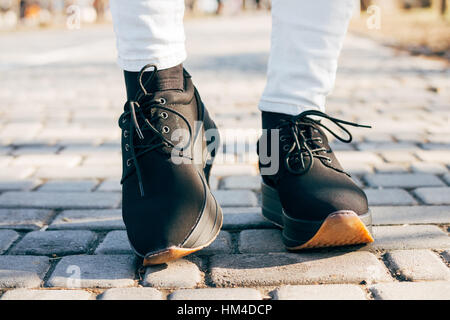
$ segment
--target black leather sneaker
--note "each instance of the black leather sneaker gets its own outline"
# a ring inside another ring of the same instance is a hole
[[[189,75],[180,64],[172,70],[167,69],[160,72],[152,64],[143,68],[138,76],[139,88],[135,98],[127,101],[118,123],[122,131],[122,153],[123,161],[122,192],[122,213],[130,243],[136,254],[143,258],[143,266],[163,263],[180,258],[208,246],[218,236],[222,223],[222,211],[208,187],[209,174],[217,145],[219,141],[217,129],[211,140],[207,143],[204,131],[217,128],[209,116]],[[152,67],[153,71],[143,72]],[[176,79],[178,73],[180,78]]]
[[[351,142],[352,136],[342,125],[363,126],[331,117],[319,111],[311,110],[295,116],[264,112],[262,118],[264,129],[268,129],[258,141],[259,164],[262,176],[262,214],[273,223],[283,228],[282,234],[283,242],[289,250],[359,244],[373,242],[370,230],[371,226],[371,215],[365,193],[352,180],[339,163],[331,149],[323,129],[328,131],[339,140],[343,142]],[[322,123],[328,119],[347,134],[348,138],[342,138]],[[268,173],[269,164],[266,157],[271,155],[270,150],[273,156],[271,161],[279,161],[278,171]],[[277,139],[271,142],[270,134],[278,134]]]

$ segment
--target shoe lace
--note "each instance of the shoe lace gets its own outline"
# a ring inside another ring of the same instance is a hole
[[[329,132],[338,140],[345,143],[350,143],[353,138],[351,134],[343,125],[348,125],[356,127],[372,128],[367,125],[362,125],[332,117],[318,110],[307,110],[298,115],[288,119],[282,119],[278,129],[288,129],[288,134],[292,137],[290,145],[286,144],[287,148],[284,150],[287,151],[284,159],[287,170],[293,174],[300,175],[307,173],[313,166],[313,158],[323,159],[329,163],[333,160],[322,153],[329,151],[325,147],[321,146],[317,147],[316,143],[321,144],[323,139],[319,137],[311,137],[304,136],[308,129],[318,131],[316,126],[320,126]],[[323,118],[332,122],[344,132],[345,132],[348,138],[340,136],[320,121],[307,117],[312,116]],[[292,167],[291,163],[300,163],[301,166]],[[309,157],[310,161],[305,165],[305,156]],[[332,168],[340,172],[345,173],[343,170],[333,167]],[[315,148],[309,146],[314,144]]]
[[[147,92],[146,88],[153,80],[157,71],[157,65],[149,64],[142,68],[139,73],[138,78],[140,89],[133,100],[127,101],[123,112],[119,119],[119,126],[124,132],[124,137],[128,139],[127,147],[131,152],[131,158],[127,159],[127,166],[132,161],[136,170],[141,197],[145,196],[142,175],[142,169],[138,162],[138,158],[149,152],[165,147],[169,147],[179,151],[179,156],[191,159],[183,154],[183,150],[190,145],[192,137],[192,129],[187,119],[181,113],[163,106],[166,102],[164,98],[158,99],[154,98],[154,94]],[[189,137],[186,143],[180,147],[164,136],[153,124],[160,119],[167,119],[169,112],[177,116],[185,122],[189,131]],[[142,79],[144,72],[153,67],[149,78],[144,84]],[[150,132],[151,138],[144,141],[146,137],[143,132]],[[152,117],[152,109],[157,109],[165,111],[160,113],[154,112]]]

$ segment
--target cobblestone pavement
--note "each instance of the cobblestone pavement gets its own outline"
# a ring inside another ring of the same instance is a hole
[[[354,142],[348,145],[332,143],[343,165],[366,190],[373,210],[375,242],[369,246],[287,253],[281,244],[280,231],[260,216],[260,189],[256,161],[255,146],[260,120],[256,106],[264,85],[270,35],[270,17],[262,15],[187,21],[190,60],[187,64],[205,101],[221,128],[224,146],[214,169],[212,185],[225,213],[223,232],[212,245],[193,256],[166,265],[140,269],[128,245],[121,216],[119,130],[117,120],[125,100],[121,71],[116,67],[113,32],[110,26],[85,27],[77,31],[54,30],[3,35],[0,53],[0,252],[0,299],[225,299],[328,299],[405,299],[427,298],[450,299],[450,241],[448,235],[450,220],[450,70],[444,63],[400,53],[365,39],[349,35],[341,58],[336,87],[328,103],[328,112],[338,117],[372,125],[373,129],[353,129]]]

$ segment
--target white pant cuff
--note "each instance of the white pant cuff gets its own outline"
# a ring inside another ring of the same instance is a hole
[[[301,105],[278,102],[274,102],[265,100],[261,100],[259,104],[259,110],[265,112],[269,112],[285,114],[294,116],[299,114],[307,110],[319,110],[324,112],[326,108],[313,105],[305,104],[301,104]]]
[[[147,59],[123,59],[119,56],[117,60],[119,67],[126,71],[137,72],[141,70],[145,65],[150,64],[155,64],[158,68],[158,70],[167,69],[178,65],[186,60],[187,55],[185,51],[173,55],[162,57],[164,58],[156,57],[151,57]]]

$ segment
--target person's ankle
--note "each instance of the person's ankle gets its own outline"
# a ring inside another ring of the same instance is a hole
[[[146,87],[147,91],[151,92],[167,90],[184,90],[183,64],[179,64],[179,65],[166,69],[159,70],[156,72],[155,77],[150,84]],[[135,99],[137,93],[139,92],[140,88],[138,77],[139,77],[139,72],[124,71],[125,83],[126,84],[127,98],[129,100]],[[142,79],[143,84],[145,84],[149,78],[152,72],[144,72]]]
[[[269,130],[275,128],[279,123],[282,119],[288,119],[292,117],[292,115],[280,113],[262,111],[261,115],[262,123],[262,129],[267,129]]]

